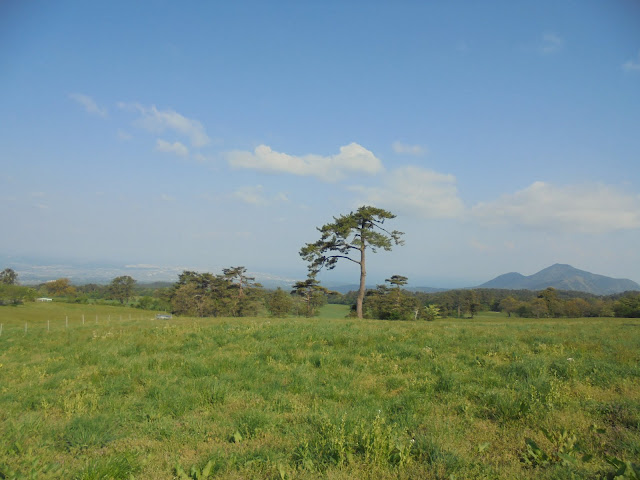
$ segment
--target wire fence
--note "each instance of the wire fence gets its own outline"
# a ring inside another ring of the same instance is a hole
[[[64,318],[53,316],[45,320],[41,319],[23,321],[0,322],[0,339],[5,338],[10,335],[14,335],[18,334],[25,335],[58,332],[80,327],[87,327],[121,325],[126,322],[157,321],[165,321],[173,317],[166,314],[149,315],[115,314],[77,314],[75,315],[65,315]]]

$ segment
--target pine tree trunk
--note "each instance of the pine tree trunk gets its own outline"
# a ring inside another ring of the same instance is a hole
[[[365,245],[363,240],[360,248],[361,252],[360,269],[361,270],[360,277],[360,282],[358,295],[356,305],[357,318],[362,319],[363,317],[363,302],[365,294],[366,278],[365,252]]]

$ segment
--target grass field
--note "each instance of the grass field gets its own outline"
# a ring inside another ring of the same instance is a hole
[[[533,479],[612,478],[616,470],[632,479],[631,464],[640,458],[640,321],[633,319],[526,320],[489,315],[471,320],[444,319],[433,322],[387,322],[344,319],[345,307],[328,305],[320,318],[172,319],[168,321],[153,320],[155,313],[123,308],[52,303],[0,308],[0,478],[130,479],[213,478],[320,478]]]

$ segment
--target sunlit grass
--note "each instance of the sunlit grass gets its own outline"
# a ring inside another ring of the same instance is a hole
[[[188,475],[200,473],[209,465],[210,478],[450,478],[598,478],[615,471],[605,458],[640,459],[640,321],[625,319],[527,320],[490,316],[467,320],[444,319],[433,322],[391,322],[345,319],[346,307],[326,306],[320,318],[154,319],[154,313],[122,308],[52,303],[0,308],[0,470],[7,478],[32,475],[36,478],[174,478],[180,468]],[[532,453],[528,438],[546,455]]]

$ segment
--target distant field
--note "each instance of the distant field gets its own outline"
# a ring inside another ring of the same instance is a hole
[[[345,319],[348,307],[327,305],[318,319],[227,318],[154,320],[155,313],[123,308],[52,303],[0,308],[0,478],[142,479],[204,478],[204,468],[211,478],[317,478],[536,479],[613,478],[616,462],[628,471],[640,456],[640,319],[528,320],[489,315],[470,320],[445,319],[432,322],[392,322]]]

